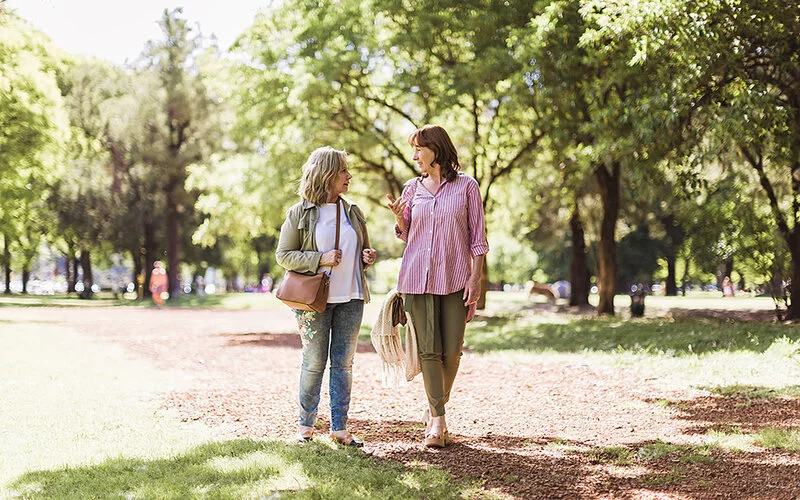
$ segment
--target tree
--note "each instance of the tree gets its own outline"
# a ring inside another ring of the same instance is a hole
[[[5,268],[6,282],[6,293],[10,293],[11,266],[12,250],[17,242],[29,254],[36,238],[38,229],[29,225],[35,207],[39,207],[43,190],[58,176],[62,146],[69,136],[68,124],[56,78],[59,64],[58,51],[41,35],[10,14],[0,10],[0,131],[0,234],[3,238],[3,252],[0,259]],[[23,260],[31,260],[28,254]]]
[[[153,88],[154,96],[160,107],[159,112],[144,124],[148,130],[147,149],[142,149],[144,163],[159,173],[160,188],[165,198],[168,269],[170,295],[174,297],[180,295],[181,285],[177,276],[180,261],[181,222],[195,201],[186,189],[187,169],[190,165],[207,160],[212,152],[219,148],[221,140],[221,130],[216,113],[216,98],[207,90],[203,68],[197,63],[203,46],[200,35],[195,36],[187,21],[181,17],[182,9],[178,8],[172,11],[165,10],[160,23],[165,40],[149,42],[145,54],[147,61],[143,71],[151,73],[157,80],[158,86]]]
[[[633,102],[646,78],[642,69],[628,65],[631,52],[626,40],[616,39],[598,30],[598,19],[610,13],[602,6],[573,0],[551,2],[531,23],[531,29],[519,31],[528,40],[520,47],[520,54],[529,60],[530,85],[541,89],[555,105],[555,116],[548,126],[548,132],[556,147],[575,159],[569,163],[569,177],[580,181],[589,174],[594,178],[602,203],[602,215],[597,268],[600,297],[597,313],[613,315],[617,280],[616,229],[621,200],[620,195],[623,166],[632,164],[640,144],[632,140]]]
[[[632,36],[641,59],[654,55],[661,58],[658,81],[666,81],[666,76],[681,85],[683,98],[675,101],[676,114],[690,117],[683,129],[724,149],[732,143],[755,174],[779,232],[789,250],[792,263],[791,280],[800,279],[800,218],[800,120],[800,80],[796,77],[800,70],[797,41],[800,37],[800,6],[787,0],[764,2],[753,0],[705,0],[693,3],[666,1],[652,2],[651,9],[659,15],[650,17],[654,23],[651,30],[627,29],[620,23],[611,27]],[[706,146],[703,141],[685,141],[684,154],[689,157]],[[791,300],[787,314],[790,319],[800,318],[800,305]],[[785,191],[780,189],[781,184],[790,187]]]
[[[533,1],[422,1],[409,6],[385,1],[366,2],[347,0],[331,3],[285,4],[270,16],[262,16],[240,43],[253,57],[249,99],[243,100],[248,108],[241,113],[249,123],[298,129],[308,145],[329,143],[345,148],[358,160],[353,168],[365,174],[373,187],[366,197],[380,205],[385,191],[398,196],[405,179],[418,175],[411,162],[406,137],[416,127],[435,121],[450,129],[468,172],[480,182],[485,207],[492,207],[491,187],[508,173],[529,163],[543,136],[538,123],[548,108],[537,106],[535,89],[525,85],[523,67],[508,48],[511,31],[524,25],[533,13]]]

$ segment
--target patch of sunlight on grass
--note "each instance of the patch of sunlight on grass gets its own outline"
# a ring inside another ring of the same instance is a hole
[[[656,473],[648,474],[642,477],[641,481],[644,485],[652,487],[661,487],[673,484],[678,484],[682,482],[686,479],[686,467],[671,467],[667,473]]]
[[[154,458],[168,456],[222,435],[220,431],[198,423],[183,423],[170,412],[160,410],[160,400],[157,396],[164,386],[179,389],[185,386],[178,372],[156,369],[147,361],[131,359],[122,347],[92,341],[63,326],[15,322],[14,328],[0,332],[0,351],[4,360],[0,365],[0,400],[14,403],[0,405],[0,440],[3,444],[0,454],[0,498],[5,496],[4,484],[25,471],[97,462],[122,455]]]
[[[715,445],[706,444],[698,446],[696,445],[674,444],[661,441],[657,441],[643,446],[637,452],[637,457],[643,460],[656,459],[671,455],[677,455],[679,460],[686,463],[709,462],[715,461],[711,453],[715,450]]]
[[[205,464],[214,471],[225,473],[236,471],[252,467],[257,467],[267,470],[280,470],[280,468],[286,466],[286,462],[279,457],[263,451],[259,451],[237,456],[215,456],[210,458]]]
[[[794,428],[789,429],[765,428],[754,435],[756,442],[764,448],[775,449],[782,449],[795,452],[800,451],[800,429]]]
[[[410,468],[391,461],[378,460],[357,450],[346,448],[332,449],[318,442],[301,445],[275,440],[260,441],[240,439],[205,444],[168,459],[145,460],[132,458],[112,459],[99,464],[29,472],[16,479],[11,485],[10,496],[33,496],[46,499],[81,498],[213,498],[223,499],[300,497],[341,499],[352,498],[465,498],[468,493],[478,491],[477,483],[456,480],[445,471],[434,467]]]
[[[713,430],[707,431],[703,440],[707,444],[718,447],[726,451],[745,452],[751,452],[756,450],[755,443],[755,438],[753,435],[743,434],[739,428],[732,427],[724,430]]]
[[[611,463],[617,465],[631,465],[631,459],[633,454],[631,450],[625,447],[617,446],[611,446],[590,450],[585,453],[593,463]]]
[[[800,397],[800,385],[793,385],[781,387],[768,387],[737,384],[727,386],[721,386],[707,387],[706,389],[721,396],[745,398],[752,400],[763,400],[774,399],[784,397],[790,397],[795,398]]]
[[[794,395],[800,391],[793,383],[800,378],[800,365],[794,357],[787,357],[783,348],[772,351],[768,349],[762,353],[744,350],[730,351],[723,350],[700,355],[682,356],[678,357],[667,354],[663,354],[622,350],[606,356],[592,357],[585,356],[584,359],[593,359],[602,364],[633,371],[649,379],[653,383],[668,389],[685,389],[691,387],[708,388],[708,381],[713,380],[718,387],[733,386],[746,386],[761,387],[765,390],[775,390],[777,394]],[[791,342],[798,345],[796,341]]]

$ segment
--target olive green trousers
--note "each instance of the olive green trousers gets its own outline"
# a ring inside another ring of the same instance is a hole
[[[440,416],[445,414],[445,405],[449,400],[451,391],[459,366],[463,348],[467,309],[463,300],[463,290],[447,295],[417,294],[406,294],[404,304],[406,311],[410,313],[416,331],[418,348],[424,384],[432,416]]]

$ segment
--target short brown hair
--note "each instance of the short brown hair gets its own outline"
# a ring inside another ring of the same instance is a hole
[[[450,137],[444,128],[438,125],[425,125],[412,133],[408,138],[408,143],[415,148],[417,146],[430,148],[434,153],[434,162],[440,166],[442,176],[449,181],[453,181],[457,175],[457,171],[462,170],[458,157],[457,151]]]
[[[326,203],[332,182],[338,173],[347,167],[347,153],[342,150],[336,150],[329,146],[324,146],[313,151],[302,168],[302,175],[298,194],[304,199],[315,205],[320,206]]]

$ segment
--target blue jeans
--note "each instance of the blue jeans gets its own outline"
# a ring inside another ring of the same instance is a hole
[[[352,379],[352,365],[358,342],[358,336],[363,315],[364,302],[357,298],[346,303],[328,304],[325,311],[321,313],[295,310],[303,346],[299,396],[299,425],[312,426],[316,420],[324,369],[330,356],[329,390],[331,413],[331,431],[345,430],[351,395]]]

